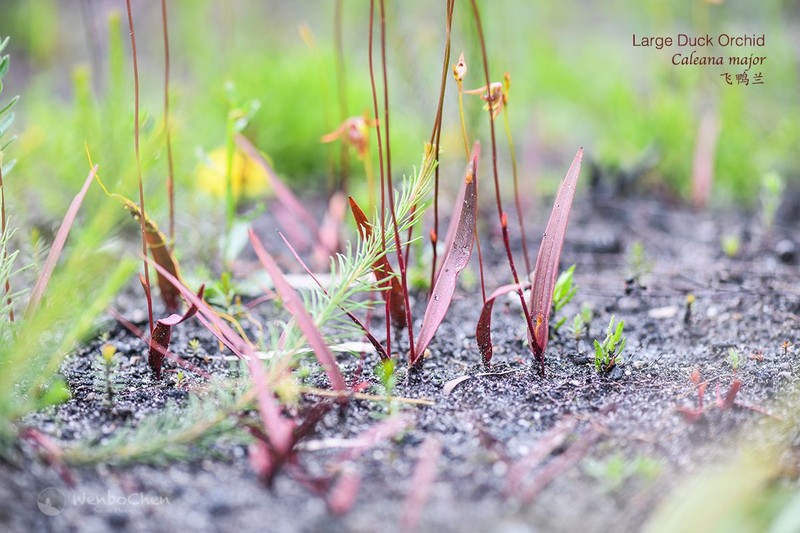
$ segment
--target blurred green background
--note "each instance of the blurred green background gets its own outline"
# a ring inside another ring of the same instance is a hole
[[[751,204],[764,174],[774,170],[790,183],[800,175],[800,115],[798,73],[800,10],[796,2],[773,0],[763,2],[686,0],[676,2],[619,0],[598,4],[542,1],[481,1],[492,80],[511,74],[509,109],[525,195],[551,190],[580,145],[602,173],[642,172],[646,187],[688,200],[700,120],[706,115],[718,124],[719,138],[712,156],[715,180],[711,205]],[[262,103],[245,132],[272,159],[278,172],[298,190],[324,196],[338,171],[339,146],[322,144],[319,137],[337,128],[341,118],[337,88],[334,39],[335,1],[169,0],[172,75],[171,94],[179,215],[203,214],[216,200],[197,190],[198,153],[224,145],[229,104],[224,85],[232,81],[239,102],[255,99]],[[87,142],[108,186],[132,198],[136,196],[132,135],[132,77],[124,0],[0,1],[0,35],[11,35],[12,70],[3,95],[21,94],[14,130],[20,137],[6,155],[19,161],[8,181],[12,214],[35,220],[59,217],[88,170],[83,143]],[[444,2],[387,2],[393,166],[397,174],[408,173],[419,160],[421,143],[428,139],[435,115],[444,38]],[[134,6],[140,57],[144,169],[150,209],[163,221],[166,167],[162,122],[163,60],[160,3],[135,1]],[[765,49],[715,49],[713,54],[766,55],[762,86],[727,85],[720,74],[737,70],[727,67],[672,66],[670,58],[678,49],[633,48],[631,35],[673,35],[679,34],[766,34]],[[357,115],[372,108],[367,59],[368,1],[342,1],[342,19],[347,115]],[[469,1],[456,1],[451,64],[463,49],[470,67],[465,89],[484,85]],[[444,179],[456,179],[464,165],[455,89],[451,79],[448,84],[442,146]],[[470,134],[488,146],[488,125],[477,96],[466,96],[465,101]],[[508,152],[498,123],[499,154],[503,179],[510,184]],[[350,157],[354,187],[363,182],[362,164]]]

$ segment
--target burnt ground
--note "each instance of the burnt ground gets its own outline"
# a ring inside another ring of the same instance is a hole
[[[298,463],[310,476],[325,476],[348,442],[393,411],[410,418],[406,431],[365,451],[346,468],[361,475],[355,506],[346,515],[334,516],[292,468],[281,471],[270,490],[256,476],[248,460],[249,437],[239,429],[159,465],[106,463],[69,467],[76,485],[70,486],[25,443],[13,464],[0,464],[0,531],[176,531],[399,531],[408,495],[416,490],[412,476],[426,438],[436,438],[442,445],[436,478],[419,517],[421,531],[627,531],[640,529],[660,501],[692,471],[735,454],[744,439],[754,440],[776,417],[795,418],[797,410],[780,402],[797,385],[800,369],[795,345],[800,301],[791,217],[780,219],[771,232],[761,230],[757,215],[726,213],[704,214],[649,200],[581,199],[576,202],[561,264],[575,264],[579,293],[564,313],[571,317],[585,301],[596,310],[589,336],[577,342],[563,330],[549,344],[545,377],[538,376],[525,345],[525,330],[515,298],[504,298],[495,306],[493,369],[482,368],[473,331],[480,307],[480,292],[469,275],[462,279],[473,288],[459,291],[420,374],[399,373],[394,395],[432,400],[431,406],[353,399],[346,409],[332,408],[302,443]],[[189,370],[180,384],[172,362],[162,384],[150,379],[141,342],[113,323],[106,337],[89,343],[66,361],[62,370],[74,394],[66,404],[30,416],[24,423],[50,436],[60,447],[90,447],[166,408],[180,418],[190,388],[203,381]],[[172,350],[196,365],[215,374],[236,373],[220,355],[210,334],[193,321],[176,330]],[[628,343],[622,364],[608,374],[598,374],[586,357],[592,354],[591,339],[602,338],[611,315],[624,320]],[[112,407],[107,405],[93,368],[103,341],[113,342],[122,357],[114,379],[119,382]],[[497,234],[483,243],[493,287],[507,281]],[[708,384],[704,417],[691,424],[676,408],[696,406],[697,388],[690,378],[695,369]],[[47,486],[61,490],[67,505],[57,516],[47,516],[37,509],[37,498]],[[523,485],[508,493],[509,471],[523,456],[541,451],[544,456],[524,470]],[[630,249],[639,240],[648,258],[639,282],[625,283],[631,273]],[[728,410],[714,407],[717,385],[724,395],[735,378],[742,382],[737,405]],[[742,245],[738,257],[728,259],[720,248],[722,235],[738,234]],[[354,357],[339,356],[344,370],[352,380],[360,364]],[[368,356],[362,378],[374,382],[373,393],[382,390],[370,369],[376,361]],[[547,450],[542,443],[556,427],[565,441]],[[141,323],[143,312],[126,306],[123,297],[118,305],[125,315]],[[529,502],[522,494],[539,482],[545,488]],[[736,372],[728,360],[730,347],[741,353]],[[448,394],[444,387],[456,377],[471,375]],[[95,496],[108,500],[92,506],[74,499]],[[197,353],[188,349],[189,338],[202,340]],[[686,317],[687,294],[695,295],[690,317]],[[536,219],[527,231],[537,234],[544,221]],[[423,302],[417,302],[416,318],[422,320]],[[314,397],[306,396],[300,406],[313,404]]]

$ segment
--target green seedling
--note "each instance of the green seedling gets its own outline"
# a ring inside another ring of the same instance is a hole
[[[570,329],[570,333],[575,340],[580,340],[583,336],[588,334],[591,323],[594,316],[593,310],[588,303],[584,302],[581,308],[581,311],[574,316]]]
[[[573,279],[574,273],[576,266],[572,265],[568,269],[561,273],[557,279],[554,290],[553,299],[553,316],[557,313],[575,297],[578,287],[574,284]],[[566,321],[568,317],[562,317],[556,321],[553,327],[553,331],[558,331]]]
[[[119,385],[116,381],[115,376],[118,361],[116,347],[110,343],[105,343],[100,349],[100,357],[96,360],[95,367],[96,374],[95,379],[95,385],[99,392],[101,392],[105,398],[106,403],[109,407],[113,406],[114,396],[119,389]]]
[[[202,347],[200,341],[196,338],[192,338],[188,343],[188,348],[191,352],[195,354],[199,353]]]
[[[734,372],[738,371],[740,365],[742,361],[740,353],[735,347],[729,347],[726,360]]]
[[[721,237],[721,247],[723,251],[727,257],[732,258],[738,256],[741,250],[741,241],[738,235],[732,234],[728,234]]]
[[[629,294],[638,288],[642,289],[646,288],[643,282],[644,277],[653,271],[653,262],[647,256],[645,248],[641,241],[635,241],[630,248],[628,258],[628,268],[629,274],[626,280],[626,294]]]
[[[386,411],[382,411],[377,413],[373,413],[374,417],[381,418],[393,415],[397,411],[398,405],[394,400],[390,399],[392,396],[398,381],[398,377],[395,371],[396,365],[393,359],[387,359],[381,361],[375,368],[375,376],[380,380],[379,393],[381,395],[387,397],[386,406]]]
[[[761,182],[760,200],[761,202],[761,217],[764,230],[768,232],[772,229],[775,220],[775,216],[777,212],[785,186],[785,182],[781,176],[774,172],[769,172],[762,177]]]
[[[627,482],[641,481],[647,483],[654,481],[659,475],[661,471],[661,465],[653,459],[642,455],[630,460],[620,453],[616,453],[604,461],[587,460],[585,467],[588,473],[602,483],[608,492],[615,492],[623,488]]]
[[[621,355],[625,347],[627,338],[623,335],[624,325],[624,321],[620,321],[615,325],[615,317],[612,316],[607,330],[607,334],[602,343],[597,340],[594,341],[595,351],[595,366],[597,371],[605,373],[608,372],[618,364],[622,362]]]
[[[206,289],[206,300],[212,305],[224,311],[231,316],[237,316],[239,310],[241,310],[241,300],[237,286],[230,273],[226,271],[221,274],[219,279],[217,280]]]

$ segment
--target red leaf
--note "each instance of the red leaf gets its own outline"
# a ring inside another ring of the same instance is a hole
[[[590,426],[584,430],[568,448],[550,462],[536,475],[531,484],[521,490],[520,500],[524,503],[529,503],[537,496],[554,480],[580,461],[589,451],[594,443],[600,439],[602,435],[594,426]]]
[[[448,250],[452,245],[455,238],[456,230],[457,225],[451,222],[448,227],[444,242],[444,250]],[[480,159],[481,146],[479,141],[476,140],[473,145],[471,153],[472,157]],[[464,198],[465,188],[463,187],[459,189],[459,191],[454,206],[458,206],[462,205]],[[456,219],[456,212],[455,210],[451,216],[451,221]],[[476,171],[477,173],[477,166]]]
[[[379,257],[372,265],[372,269],[375,276],[384,299],[388,299],[392,324],[398,329],[403,329],[406,325],[406,320],[403,289],[399,279],[394,273],[385,253]],[[353,198],[349,196],[349,203],[361,237],[365,241],[372,237],[372,227],[363,211]]]
[[[331,489],[326,499],[326,502],[331,513],[338,516],[348,513],[352,508],[355,502],[361,482],[361,477],[356,470],[345,468],[339,475],[337,480]]]
[[[479,349],[483,362],[486,367],[490,367],[493,349],[491,337],[491,321],[494,302],[499,297],[509,293],[527,289],[531,285],[528,283],[521,283],[502,286],[495,290],[487,299],[482,309],[476,329],[476,337]]]
[[[90,185],[96,174],[98,167],[96,164],[91,170],[86,178],[80,191],[74,198],[69,207],[63,219],[47,257],[40,275],[33,289],[25,312],[25,316],[31,316],[37,309],[42,297],[47,288],[49,281],[64,247],[72,226]]]
[[[274,260],[264,248],[254,231],[250,228],[249,233],[251,243],[259,259],[274,283],[276,290],[281,297],[284,306],[297,322],[298,326],[308,341],[318,360],[328,376],[334,390],[342,391],[346,390],[346,385],[333,355],[313,321],[296,291],[288,282]]]
[[[695,207],[699,209],[705,208],[712,192],[714,176],[714,161],[716,153],[716,147],[720,131],[719,123],[715,111],[706,111],[700,119],[697,135],[692,171],[692,200]]]
[[[362,433],[355,439],[356,443],[353,447],[347,449],[340,453],[336,458],[336,463],[343,463],[347,461],[353,461],[357,459],[366,451],[376,446],[382,441],[393,437],[410,426],[412,421],[410,417],[403,415],[394,415],[379,422]]]
[[[735,379],[731,385],[726,395],[722,408],[725,409],[730,409],[734,405],[736,397],[741,387],[742,383],[740,379]]]
[[[701,418],[703,414],[703,410],[696,408],[692,408],[680,406],[675,409],[683,416],[683,417],[686,422],[691,423],[695,423]]]
[[[161,379],[161,371],[163,360],[169,349],[171,337],[171,328],[181,323],[195,315],[199,309],[193,303],[183,315],[173,314],[168,317],[160,319],[157,321],[153,330],[149,344],[149,350],[148,363],[155,375],[156,379]],[[202,299],[204,291],[204,284],[199,290],[197,295],[198,299]]]
[[[476,218],[477,182],[477,173],[478,159],[476,154],[467,168],[463,185],[463,202],[456,207],[450,225],[457,225],[451,245],[446,249],[442,267],[437,276],[418,337],[415,353],[416,359],[409,362],[413,367],[420,359],[442,321],[451,302],[455,289],[458,274],[468,265],[474,242]]]
[[[526,476],[532,471],[542,465],[549,456],[564,443],[577,426],[578,420],[570,417],[559,421],[534,444],[530,452],[510,467],[507,473],[505,495],[509,497],[520,492]]]
[[[580,168],[583,151],[581,147],[577,153],[559,189],[539,250],[533,276],[533,286],[530,305],[534,328],[533,339],[529,330],[529,342],[538,361],[544,367],[544,356],[549,335],[548,323],[552,305],[553,292],[558,273],[560,258]]]

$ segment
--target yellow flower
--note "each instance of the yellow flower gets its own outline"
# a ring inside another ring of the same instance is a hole
[[[242,150],[236,149],[233,158],[231,172],[233,195],[236,201],[266,196],[271,193],[269,177],[263,167]],[[226,194],[226,179],[227,149],[223,145],[208,153],[206,158],[199,166],[197,170],[197,184],[200,189],[212,196],[220,198],[224,198]]]

